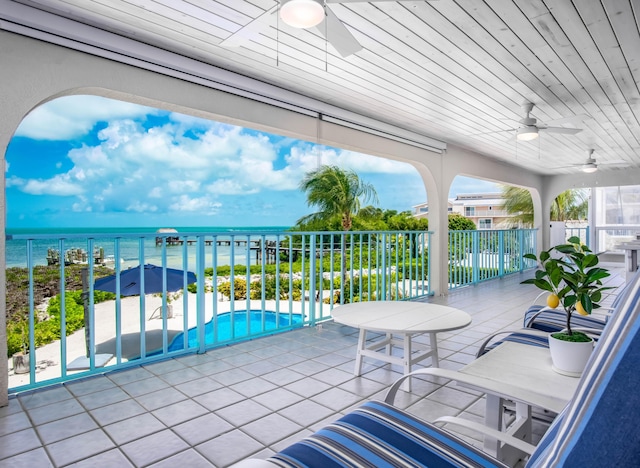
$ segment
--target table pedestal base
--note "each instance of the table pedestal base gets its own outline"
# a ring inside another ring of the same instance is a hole
[[[439,367],[436,332],[428,333],[430,337],[430,346],[426,346],[420,343],[412,343],[412,336],[415,334],[408,333],[396,334],[401,337],[394,337],[394,334],[388,333],[382,338],[367,345],[366,340],[367,329],[360,329],[354,375],[361,376],[362,357],[369,357],[396,365],[402,366],[404,375],[410,373],[412,365],[428,357],[432,357],[432,367]],[[406,391],[411,391],[411,377],[405,381],[403,388]],[[393,347],[395,346],[402,349],[402,356],[393,356]]]

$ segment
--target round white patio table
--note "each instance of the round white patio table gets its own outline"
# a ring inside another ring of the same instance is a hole
[[[335,322],[360,329],[359,335],[354,375],[361,376],[362,358],[367,357],[402,366],[404,374],[410,373],[412,365],[430,356],[432,367],[439,367],[437,341],[437,333],[459,329],[468,326],[471,322],[471,316],[464,311],[451,307],[436,304],[405,301],[372,301],[346,304],[334,308],[331,313]],[[420,343],[412,343],[412,336],[426,333],[430,335],[430,347]],[[367,344],[366,332],[385,333],[384,337]],[[394,345],[402,350],[400,357],[393,354]],[[410,379],[407,379],[406,391],[410,391]]]

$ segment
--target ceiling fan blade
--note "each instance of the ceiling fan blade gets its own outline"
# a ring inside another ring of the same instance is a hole
[[[494,134],[510,132],[516,132],[516,129],[507,129],[505,130],[499,130],[483,132],[469,134],[465,135],[470,137]]]
[[[624,160],[614,160],[612,161],[599,162],[598,164],[600,165],[615,166],[624,166],[629,165],[629,162]]]
[[[313,27],[317,31],[339,52],[342,57],[346,57],[360,51],[363,47],[349,31],[339,18],[333,13],[329,7],[325,7],[326,15],[325,22]]]
[[[389,2],[389,0],[326,0],[324,1],[328,4],[342,4],[359,3],[363,3],[367,2],[370,3],[385,2]],[[395,1],[402,2],[407,2],[411,1],[415,2],[417,0],[397,0]],[[438,1],[436,0],[426,0],[429,1]]]
[[[243,26],[219,43],[220,46],[227,47],[238,47],[252,39],[256,39],[260,33],[268,28],[269,24],[267,20],[270,16],[278,11],[278,4],[277,4]]]
[[[544,132],[564,134],[568,134],[573,135],[578,133],[582,131],[582,129],[576,128],[554,127],[540,127],[537,129],[541,132]]]
[[[585,114],[579,114],[573,116],[557,119],[550,121],[544,123],[545,126],[550,126],[561,125],[571,123],[576,125],[591,117]]]

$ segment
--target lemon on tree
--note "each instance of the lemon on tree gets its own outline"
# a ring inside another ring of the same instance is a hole
[[[585,316],[589,315],[587,311],[585,310],[580,301],[578,301],[575,306],[576,312],[581,315]]]
[[[558,295],[554,293],[548,295],[546,302],[548,307],[554,309],[558,307],[560,303],[560,301]]]

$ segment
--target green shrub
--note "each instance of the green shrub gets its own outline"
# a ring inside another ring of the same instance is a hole
[[[239,300],[246,299],[247,295],[247,291],[246,282],[244,279],[236,278],[234,281],[234,300]],[[217,290],[229,299],[231,296],[231,283],[229,280],[228,282],[224,282],[218,285]]]
[[[47,309],[47,319],[34,323],[34,342],[36,347],[43,346],[61,338],[61,298],[59,294],[50,299]],[[84,305],[81,291],[65,291],[65,312],[66,332],[67,336],[84,327]],[[7,328],[8,357],[29,347],[28,326],[28,319],[10,323]],[[94,303],[115,299],[115,294],[101,291],[94,291]]]

